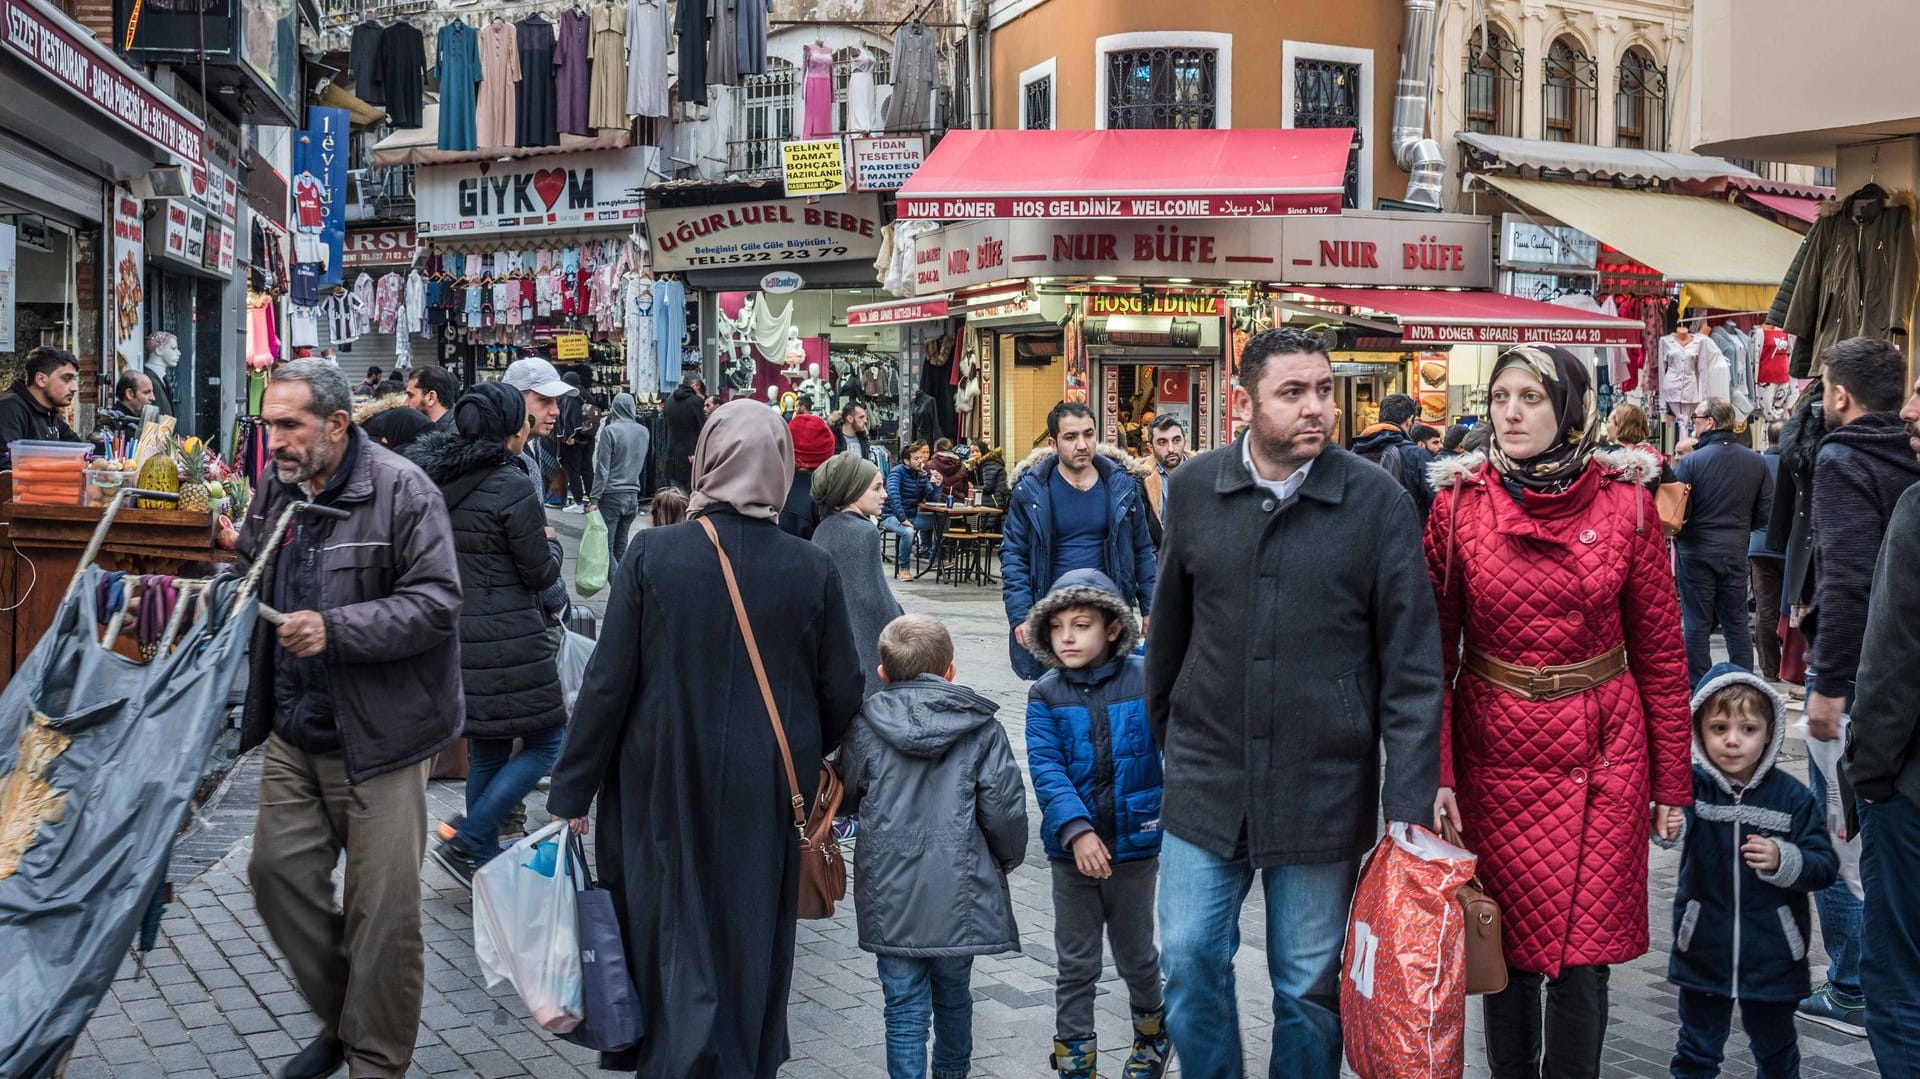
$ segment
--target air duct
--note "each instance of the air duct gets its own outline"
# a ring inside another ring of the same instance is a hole
[[[1445,160],[1438,142],[1426,136],[1426,117],[1432,84],[1437,23],[1437,0],[1404,0],[1406,18],[1403,49],[1392,119],[1391,145],[1396,163],[1410,174],[1405,202],[1432,211],[1441,210]]]

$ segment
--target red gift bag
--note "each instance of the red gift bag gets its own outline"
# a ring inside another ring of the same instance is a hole
[[[1347,1063],[1361,1079],[1450,1079],[1463,1075],[1466,986],[1465,919],[1456,892],[1473,878],[1477,861],[1471,853],[1449,844],[1424,827],[1393,824],[1370,855],[1362,871],[1351,910],[1341,981],[1342,1026]]]

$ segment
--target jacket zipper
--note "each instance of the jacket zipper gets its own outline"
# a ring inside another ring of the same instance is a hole
[[[1741,929],[1743,918],[1742,890],[1743,862],[1740,847],[1740,810],[1745,793],[1744,789],[1734,794],[1734,804],[1736,811],[1731,825],[1733,834],[1732,974],[1729,996],[1738,999],[1740,979]]]
[[[1113,751],[1113,736],[1104,703],[1095,703],[1090,686],[1079,687],[1089,718],[1089,728],[1094,756],[1095,831],[1109,844],[1110,854],[1118,855],[1118,839],[1117,774]],[[1100,727],[1105,727],[1107,749],[1105,770],[1101,767]],[[1098,707],[1099,725],[1095,726],[1094,713]]]

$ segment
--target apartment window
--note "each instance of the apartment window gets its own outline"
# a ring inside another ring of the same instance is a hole
[[[1049,74],[1028,82],[1022,88],[1022,107],[1021,128],[1026,129],[1050,129],[1053,125],[1053,79]]]
[[[1516,137],[1521,134],[1520,94],[1524,79],[1524,54],[1502,30],[1489,24],[1475,31],[1468,44],[1466,71],[1466,129],[1473,132]]]
[[[729,162],[730,171],[746,174],[776,174],[781,168],[780,143],[794,138],[796,102],[799,83],[799,71],[790,61],[769,56],[767,73],[743,78],[739,90],[739,123]]]
[[[1110,51],[1106,55],[1106,127],[1112,129],[1211,128],[1217,126],[1218,51],[1210,48],[1160,47]]]
[[[1666,73],[1645,49],[1634,46],[1623,55],[1618,71],[1615,111],[1616,115],[1615,145],[1620,147],[1653,150],[1666,150]]]
[[[1579,44],[1569,36],[1555,39],[1544,62],[1544,137],[1550,141],[1573,142],[1592,144],[1595,140],[1594,126],[1598,84],[1597,62],[1583,51]]]
[[[1292,126],[1296,128],[1355,128],[1355,136],[1349,152],[1344,182],[1343,203],[1344,208],[1358,208],[1360,192],[1359,152],[1363,141],[1360,132],[1364,125],[1361,97],[1362,69],[1361,64],[1322,59],[1297,59],[1294,65],[1294,89]]]
[[[1815,167],[1812,171],[1812,183],[1818,186],[1835,187],[1835,170],[1831,167]]]

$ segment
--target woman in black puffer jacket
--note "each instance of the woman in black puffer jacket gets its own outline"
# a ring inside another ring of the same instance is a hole
[[[514,462],[506,442],[522,432],[528,420],[520,392],[499,383],[483,383],[456,402],[454,432],[436,432],[414,443],[410,456],[442,490],[451,520],[463,593],[460,635],[467,736],[471,739],[470,770],[466,785],[466,815],[456,823],[455,834],[431,851],[435,860],[462,880],[499,852],[498,825],[503,813],[519,803],[553,765],[561,747],[567,716],[558,676],[556,650],[536,597],[559,576],[562,554],[524,472]]]

